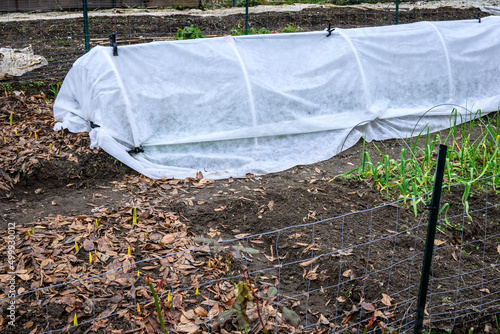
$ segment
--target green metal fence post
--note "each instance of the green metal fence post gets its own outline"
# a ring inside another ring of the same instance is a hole
[[[399,23],[399,6],[400,0],[395,0],[396,8],[395,13],[396,11],[395,16],[395,24],[398,25]]]
[[[112,3],[112,7],[115,8],[116,8],[116,0],[113,0]]]
[[[426,243],[424,252],[423,265],[419,290],[417,308],[416,320],[414,330],[414,334],[420,334],[422,330],[429,279],[433,255],[433,250],[437,223],[440,207],[440,202],[442,186],[445,168],[447,152],[447,146],[440,144],[437,159],[437,163],[430,210],[429,220],[427,232]]]
[[[88,52],[90,51],[89,30],[88,19],[88,15],[87,0],[82,0],[83,8],[84,29],[85,39],[85,51]]]
[[[248,28],[249,12],[249,0],[246,0],[245,3],[245,35],[248,35]]]

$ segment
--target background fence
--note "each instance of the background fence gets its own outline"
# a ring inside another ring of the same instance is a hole
[[[317,332],[363,332],[367,325],[370,333],[382,328],[403,332],[411,331],[414,326],[428,216],[423,204],[429,203],[429,193],[414,199],[419,203],[419,214],[415,216],[409,208],[411,200],[396,202],[311,223],[295,225],[270,232],[221,241],[213,246],[204,245],[124,265],[114,265],[109,271],[86,278],[72,280],[22,293],[15,297],[32,308],[44,324],[42,333],[56,333],[75,326],[86,332],[99,332],[109,324],[133,332],[145,329],[144,310],[152,307],[152,300],[142,276],[136,274],[158,267],[165,281],[159,293],[168,330],[182,332],[220,332],[222,327],[231,332],[231,324],[217,325],[216,320],[230,305],[226,302],[233,297],[233,282],[241,280],[244,269],[248,268],[250,278],[260,292],[264,292],[273,286],[279,291],[274,302],[261,301],[260,308],[265,324],[275,333]],[[450,330],[460,325],[464,332],[471,326],[482,332],[484,323],[500,312],[500,265],[498,261],[500,249],[500,197],[497,186],[499,174],[490,178],[444,187],[442,202],[450,204],[450,209],[439,218],[424,322],[424,327]],[[295,311],[300,317],[301,327],[286,325],[282,311],[274,303],[279,303]],[[70,327],[61,310],[65,305],[72,306],[71,319],[77,314],[78,324]],[[249,332],[258,332],[260,327],[255,308],[248,310],[251,326]],[[253,255],[237,251],[243,247],[251,247],[260,253]],[[466,187],[470,187],[469,198],[462,197]],[[227,274],[227,263],[233,268],[232,276]],[[9,299],[4,298],[0,303],[5,306]],[[352,231],[354,221],[359,229]]]
[[[74,61],[85,53],[87,37],[90,48],[99,45],[109,45],[109,35],[115,31],[118,36],[118,45],[175,39],[178,30],[192,25],[200,29],[202,34],[209,37],[245,33],[246,24],[245,3],[237,0],[202,2],[203,10],[197,9],[186,11],[164,8],[168,5],[160,5],[160,1],[115,1],[116,9],[100,10],[96,9],[113,7],[113,1],[88,0],[88,35],[84,31],[84,16],[81,10],[82,1],[75,0],[41,1],[21,1],[9,0],[0,4],[0,11],[27,10],[31,13],[6,13],[0,16],[0,47],[20,49],[31,45],[35,55],[42,55],[49,64],[27,73],[20,77],[4,78],[0,83],[5,84],[21,83],[36,88],[50,82],[62,80]],[[467,19],[488,15],[472,7],[463,8],[439,7],[439,1],[417,2],[402,2],[396,14],[396,3],[392,1],[356,6],[336,6],[326,2],[305,1],[301,2],[249,1],[248,28],[251,34],[263,28],[268,32],[285,32],[323,30],[330,24],[334,27],[349,28],[378,26],[395,24],[397,16],[400,23],[424,21]],[[50,6],[51,12],[34,12],[41,6]]]

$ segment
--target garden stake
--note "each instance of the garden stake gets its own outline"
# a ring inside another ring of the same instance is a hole
[[[425,249],[424,252],[423,265],[419,290],[417,307],[416,322],[415,320],[414,334],[420,334],[422,331],[424,314],[428,287],[430,273],[433,254],[433,249],[437,222],[440,206],[440,200],[445,167],[446,163],[447,149],[447,145],[440,145],[437,158],[437,163],[431,204],[429,208],[430,212]]]
[[[248,29],[249,13],[249,0],[246,0],[245,3],[245,35],[248,35]]]
[[[88,17],[88,13],[87,0],[82,0],[83,10],[84,27],[85,41],[85,51],[88,52],[90,51],[89,30]]]
[[[399,23],[399,6],[400,0],[395,0],[396,9],[395,10],[395,24],[398,25]]]

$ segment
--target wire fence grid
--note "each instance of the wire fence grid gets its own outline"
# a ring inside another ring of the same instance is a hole
[[[381,327],[402,333],[411,331],[414,326],[428,215],[424,207],[429,197],[429,192],[414,200],[420,201],[419,215],[411,213],[409,199],[310,223],[295,225],[269,232],[220,241],[215,246],[205,245],[128,264],[108,267],[109,271],[91,277],[73,280],[20,293],[14,297],[17,304],[29,304],[33,314],[45,320],[44,333],[58,333],[77,327],[86,332],[98,333],[114,318],[125,323],[122,327],[131,333],[143,331],[141,312],[148,308],[153,309],[153,302],[143,278],[136,273],[158,267],[166,283],[159,297],[163,306],[163,315],[169,331],[184,332],[220,332],[222,327],[231,332],[231,324],[216,325],[216,318],[230,306],[234,282],[241,280],[245,267],[258,290],[264,292],[273,285],[278,291],[276,302],[287,306],[299,315],[301,322],[299,328],[287,325],[279,308],[273,303],[261,302],[260,309],[266,326],[274,333],[363,332],[372,319]],[[449,203],[450,209],[439,219],[423,328],[437,328],[449,330],[471,323],[477,328],[486,319],[500,313],[500,265],[498,261],[500,248],[500,206],[497,175],[472,183],[467,206],[462,196],[466,183],[443,187],[442,203]],[[78,298],[80,302],[67,319],[59,306],[68,298]],[[248,314],[252,324],[249,332],[258,332],[260,326],[254,307]],[[250,247],[259,251],[256,255],[235,252],[238,247]],[[232,251],[232,275],[227,274],[228,254]],[[78,313],[78,325],[69,325]],[[377,329],[374,324],[366,331],[373,334]],[[10,298],[2,298],[0,304],[7,305]],[[119,290],[128,292],[120,296]],[[351,227],[356,222],[356,231]]]
[[[198,27],[203,35],[210,37],[221,36],[233,33],[244,34],[247,21],[249,33],[254,33],[263,28],[268,32],[288,32],[322,30],[329,26],[343,28],[370,27],[395,24],[397,15],[399,23],[426,21],[469,19],[489,15],[474,8],[463,9],[446,7],[431,8],[427,9],[423,7],[410,8],[414,1],[402,3],[396,15],[396,5],[394,1],[382,2],[379,7],[353,6],[333,6],[325,2],[297,1],[288,3],[275,1],[250,1],[249,15],[246,20],[244,4],[239,0],[229,0],[225,2],[205,1],[200,4],[202,8],[185,11],[169,8],[160,1],[121,1],[101,0],[87,1],[89,34],[85,33],[81,0],[30,1],[8,0],[0,4],[0,29],[0,48],[20,49],[31,45],[35,55],[43,56],[48,63],[19,77],[0,78],[0,83],[9,85],[21,83],[35,89],[41,88],[51,82],[61,82],[76,59],[85,54],[86,48],[101,45],[109,46],[109,35],[116,31],[118,38],[118,45],[134,44],[154,41],[173,40],[180,29],[191,26]],[[52,12],[36,12],[42,10],[38,7],[47,5]],[[25,10],[31,12],[11,13],[15,11]]]

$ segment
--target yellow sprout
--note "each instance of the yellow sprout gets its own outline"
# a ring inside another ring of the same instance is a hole
[[[77,316],[75,312],[74,317],[73,323],[75,327],[76,325],[77,327],[78,323]]]
[[[133,209],[133,221],[132,223],[133,225],[137,224],[137,211],[135,207]]]
[[[195,295],[199,295],[199,288],[197,287],[195,291]]]
[[[131,255],[131,250],[129,245],[128,249],[128,253],[127,251],[128,255]]]
[[[137,312],[140,313],[141,311],[140,306],[141,305],[137,304]]]
[[[79,251],[79,247],[77,242],[75,240],[75,246],[74,246],[77,253]]]
[[[92,257],[91,252],[89,252],[89,263],[92,263],[92,259],[93,261]]]
[[[137,274],[138,278],[140,275],[140,271],[138,271]]]
[[[168,292],[167,301],[171,301],[172,299],[171,293],[170,290]]]

